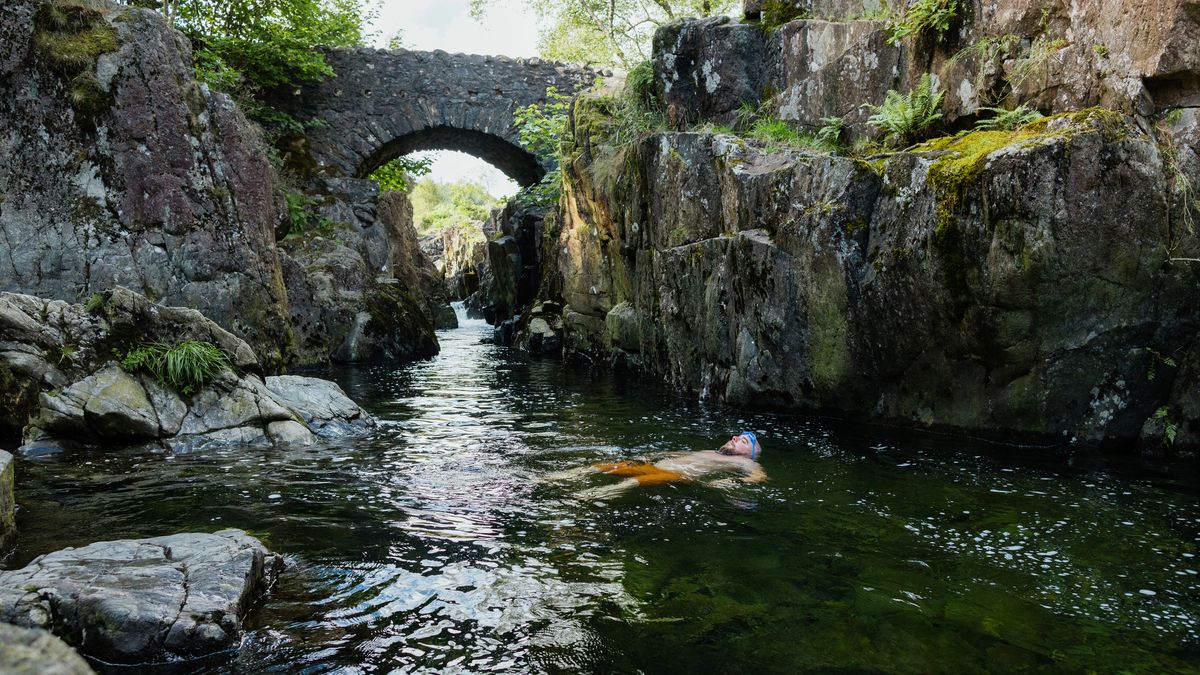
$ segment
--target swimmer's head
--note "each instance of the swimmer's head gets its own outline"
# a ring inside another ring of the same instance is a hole
[[[723,454],[747,457],[751,459],[756,459],[761,455],[762,449],[754,433],[746,431],[734,436],[718,450]]]

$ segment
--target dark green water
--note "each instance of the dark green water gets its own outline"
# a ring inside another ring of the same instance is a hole
[[[250,617],[248,638],[234,660],[200,667],[203,672],[353,673],[412,672],[610,673],[982,672],[1200,672],[1200,507],[1195,490],[1142,472],[1064,458],[1004,459],[993,450],[788,417],[749,415],[686,404],[649,385],[593,377],[555,363],[531,361],[479,342],[483,328],[476,324],[442,335],[443,354],[431,362],[400,369],[352,370],[333,375],[384,422],[373,438],[313,449],[245,448],[177,455],[136,452],[69,454],[18,461],[21,544],[11,568],[49,550],[105,539],[240,527],[258,535],[290,561],[282,581]],[[545,474],[598,461],[707,448],[743,427],[759,431],[769,483],[723,491],[691,485],[647,487],[605,504],[581,503],[572,493],[602,481],[562,486],[538,481]]]

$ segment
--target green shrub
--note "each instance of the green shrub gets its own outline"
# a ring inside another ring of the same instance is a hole
[[[289,233],[295,235],[302,235],[313,233],[329,237],[334,231],[334,222],[314,211],[314,201],[300,191],[284,190],[284,196],[288,206],[290,226]]]
[[[868,107],[874,114],[868,119],[867,123],[886,132],[889,141],[911,141],[922,131],[929,127],[942,117],[939,111],[945,93],[937,91],[929,74],[924,74],[915,89],[904,95],[892,89],[888,92],[882,105]]]
[[[644,107],[649,108],[659,104],[654,87],[654,75],[652,63],[648,60],[640,63],[628,72],[626,83],[626,90],[631,97]]]
[[[229,358],[216,346],[208,342],[188,340],[173,346],[160,343],[145,344],[129,352],[122,360],[121,367],[129,372],[146,372],[163,384],[171,387],[186,395],[194,394],[223,372],[232,368]]]
[[[432,158],[403,156],[384,164],[370,174],[368,178],[379,183],[381,193],[394,191],[407,192],[411,190],[414,184],[414,179],[428,174],[432,167]]]
[[[992,117],[979,120],[974,127],[978,130],[989,130],[1012,131],[1043,118],[1040,112],[1025,105],[1021,105],[1011,111],[1003,108],[984,107],[979,110],[993,113]]]
[[[949,30],[951,23],[957,14],[960,0],[917,0],[908,6],[901,0],[901,9],[889,21],[887,29],[889,36],[887,41],[891,44],[897,44],[907,37],[932,29],[940,36]]]

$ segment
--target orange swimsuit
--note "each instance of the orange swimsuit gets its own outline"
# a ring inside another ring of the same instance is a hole
[[[666,484],[686,480],[685,476],[680,473],[663,469],[653,464],[645,462],[623,461],[614,463],[608,463],[593,465],[598,470],[607,474],[634,478],[643,485]]]

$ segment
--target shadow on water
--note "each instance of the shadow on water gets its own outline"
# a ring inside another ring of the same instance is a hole
[[[343,369],[330,374],[383,421],[372,437],[311,448],[242,448],[181,454],[123,451],[72,453],[18,461],[21,543],[10,568],[51,550],[95,540],[236,527],[247,529],[287,556],[290,566],[271,595],[251,614],[242,651],[216,663],[186,664],[190,672],[366,673],[383,672],[646,672],[685,673],[1122,671],[1195,672],[1200,653],[1200,561],[1196,559],[1200,511],[1194,486],[1171,478],[1154,465],[1114,465],[1111,458],[1030,451],[998,453],[959,441],[791,416],[747,414],[689,403],[639,379],[597,376],[481,343],[487,326],[466,321],[461,329],[440,334],[444,352],[434,360],[401,368]],[[596,462],[707,448],[745,426],[761,432],[770,482],[723,492],[691,484],[647,487],[606,503],[581,503],[572,494],[606,477],[564,485],[538,480],[547,474]]]

